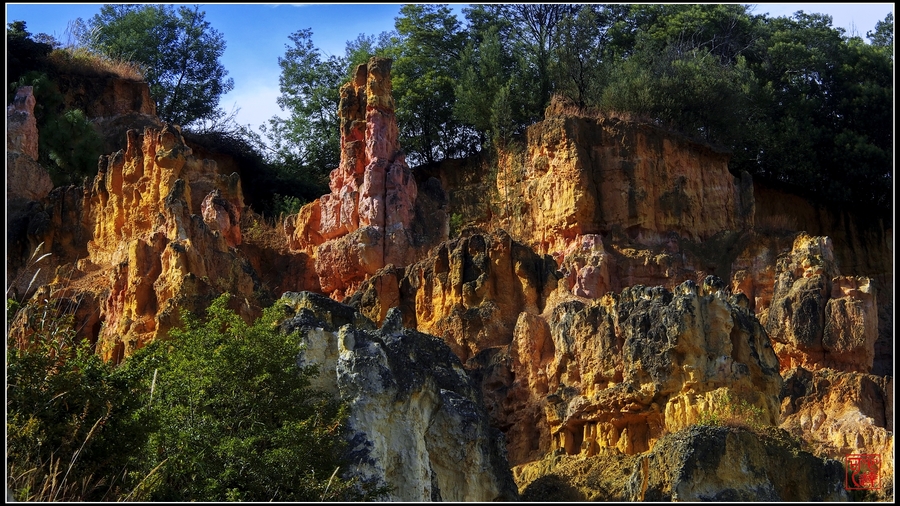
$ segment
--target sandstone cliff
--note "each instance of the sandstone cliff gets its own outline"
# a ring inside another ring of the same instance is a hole
[[[269,242],[261,249],[259,239],[246,242],[241,229],[255,219],[246,214],[239,176],[220,174],[215,162],[195,158],[176,125],[127,131],[124,149],[100,158],[98,172],[90,187],[57,188],[45,195],[28,195],[27,212],[9,218],[8,242],[20,253],[8,260],[7,282],[21,296],[31,296],[36,292],[43,298],[65,300],[68,307],[74,308],[79,335],[90,340],[104,358],[119,361],[146,343],[163,335],[180,321],[180,310],[199,311],[215,297],[228,290],[245,302],[237,310],[248,319],[258,314],[262,304],[282,291],[317,288],[307,273],[306,256]],[[29,131],[24,128],[9,141],[12,150],[28,144]],[[28,265],[25,251],[43,255],[39,264]],[[269,266],[283,266],[278,271],[268,270]]]
[[[97,98],[97,124],[109,124],[113,144],[89,187],[49,188],[37,163],[32,97],[23,89],[8,109],[8,200],[20,212],[8,216],[7,284],[17,296],[55,299],[75,313],[78,330],[105,358],[118,361],[178,323],[178,310],[197,312],[224,290],[236,294],[241,314],[250,319],[284,292],[312,291],[330,298],[293,295],[281,300],[294,312],[285,329],[300,329],[308,337],[304,360],[323,364],[330,375],[319,384],[353,405],[359,476],[397,485],[396,500],[488,500],[514,497],[511,479],[497,467],[514,465],[523,497],[564,498],[783,500],[839,499],[833,463],[814,462],[781,439],[690,427],[704,415],[737,398],[757,409],[762,421],[802,438],[816,456],[840,459],[848,452],[881,454],[885,484],[893,473],[892,228],[888,223],[862,223],[851,214],[822,209],[728,172],[728,154],[654,126],[576,113],[554,102],[545,120],[530,127],[521,150],[510,149],[494,166],[476,159],[410,169],[398,144],[388,60],[376,58],[357,68],[354,79],[341,88],[341,163],[330,174],[330,193],[303,207],[273,234],[244,203],[241,180],[232,166],[195,155],[177,126],[158,124],[144,106],[143,91],[119,91],[125,99]],[[560,472],[590,475],[599,465],[630,477],[615,491],[561,481]],[[809,478],[795,493],[779,478],[760,473],[774,460],[793,463],[805,473],[832,476],[823,483]],[[693,444],[709,449],[702,464],[686,448]],[[485,470],[492,479],[473,482],[471,469]],[[753,469],[735,476],[742,454]]]
[[[341,123],[341,163],[330,175],[330,193],[305,206],[295,217],[289,218],[285,225],[292,250],[302,251],[314,258],[316,272],[319,277],[321,291],[339,300],[353,293],[362,281],[387,265],[406,265],[445,236],[446,218],[440,213],[422,217],[424,203],[420,204],[418,187],[398,143],[398,135],[390,77],[391,60],[373,57],[369,62],[358,66],[354,79],[341,88],[339,111]],[[431,220],[438,228],[413,228],[413,220],[417,217]]]

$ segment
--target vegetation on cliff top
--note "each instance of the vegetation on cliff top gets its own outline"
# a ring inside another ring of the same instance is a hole
[[[560,95],[582,108],[627,113],[732,151],[731,169],[736,174],[746,171],[758,178],[828,204],[885,212],[890,210],[893,172],[893,17],[890,13],[868,36],[871,44],[832,26],[830,16],[799,12],[787,19],[753,15],[750,6],[731,4],[604,5],[510,4],[474,5],[464,10],[465,25],[445,5],[403,5],[393,31],[348,41],[346,56],[323,59],[305,29],[294,33],[285,60],[312,61],[329,72],[295,73],[283,65],[282,92],[290,117],[307,117],[311,109],[325,117],[337,109],[338,72],[375,55],[393,58],[392,79],[402,145],[411,164],[426,163],[502,148],[521,135],[530,124],[541,119],[552,95]],[[299,122],[303,145],[281,145],[290,150],[339,153],[333,119],[315,124]],[[326,172],[334,165],[313,168]]]
[[[9,485],[17,500],[307,501],[364,499],[351,483],[340,478],[345,407],[308,386],[315,369],[297,367],[298,335],[282,333],[276,324],[279,309],[272,307],[250,326],[226,306],[230,296],[226,294],[213,301],[205,322],[184,314],[185,326],[172,332],[172,340],[158,341],[140,350],[119,367],[103,362],[86,341],[76,342],[71,317],[56,302],[31,304],[15,313],[15,318],[27,318],[28,338],[7,342],[7,468]]]
[[[188,124],[214,118],[206,127],[223,130],[256,150],[264,161],[258,183],[248,174],[244,186],[261,195],[280,193],[281,205],[262,197],[252,204],[270,214],[293,197],[304,201],[314,196],[339,160],[338,89],[371,54],[393,58],[393,89],[402,144],[412,165],[503,149],[543,116],[551,96],[557,93],[582,108],[638,116],[732,151],[730,168],[822,202],[886,215],[892,204],[893,152],[893,16],[890,12],[867,36],[870,42],[831,26],[830,16],[798,12],[790,17],[771,18],[753,14],[751,6],[735,4],[493,4],[468,6],[463,23],[443,4],[404,4],[392,31],[348,41],[345,56],[325,56],[313,45],[309,28],[293,33],[281,59],[280,102],[288,117],[271,119],[264,127],[267,143],[247,129],[230,125],[216,104],[232,83],[217,60],[225,46],[220,34],[203,20],[203,12],[185,7],[109,5],[76,32],[81,44],[102,55],[129,59],[141,63],[163,119]],[[9,46],[11,79],[18,80],[26,67],[40,59],[40,42],[50,38],[39,33],[36,44]],[[187,75],[172,69],[184,67],[187,47],[198,70]],[[131,36],[149,32],[138,28],[154,27],[165,37]]]

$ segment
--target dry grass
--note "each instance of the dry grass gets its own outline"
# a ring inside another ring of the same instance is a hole
[[[260,215],[248,209],[242,214],[240,226],[243,243],[255,244],[264,248],[282,251],[288,249],[288,240],[281,225],[286,217],[284,214],[278,217]]]
[[[768,215],[761,216],[756,219],[755,227],[759,232],[768,233],[788,233],[795,232],[799,229],[797,216],[783,214]]]
[[[560,95],[554,95],[550,102],[545,113],[545,117],[554,116],[565,116],[580,117],[594,119],[615,119],[626,122],[635,123],[646,123],[658,125],[658,121],[648,115],[624,111],[620,111],[609,109],[606,110],[593,107],[580,107],[574,102],[567,98]]]
[[[69,74],[102,77],[108,77],[112,76],[131,81],[144,81],[144,76],[140,64],[132,62],[110,58],[91,51],[82,47],[68,47],[70,48],[55,49],[47,57],[49,63],[61,74]]]

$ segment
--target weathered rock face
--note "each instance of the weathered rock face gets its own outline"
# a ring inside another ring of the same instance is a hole
[[[605,233],[615,230],[626,232],[635,237],[643,233],[666,234],[672,232],[689,239],[705,239],[719,232],[741,228],[747,219],[746,204],[741,201],[741,186],[728,171],[728,156],[651,126],[630,124],[612,119],[595,119],[561,114],[562,104],[553,103],[548,107],[545,119],[529,128],[527,150],[523,162],[510,157],[502,164],[497,178],[499,194],[517,204],[518,208],[509,210],[507,227],[512,235],[542,254],[560,255],[578,235]]]
[[[892,225],[879,219],[866,216],[861,208],[856,215],[846,211],[836,211],[823,205],[814,205],[798,197],[754,182],[756,229],[767,235],[783,230],[804,231],[811,236],[828,236],[834,260],[842,275],[868,277],[877,296],[878,332],[871,372],[881,375],[891,375],[894,369],[893,350],[894,333],[893,302],[893,240]]]
[[[367,281],[348,302],[378,322],[382,319],[391,303],[403,309],[404,324],[419,331],[440,335],[463,362],[486,349],[508,345],[512,339],[517,316],[522,311],[537,315],[542,310],[547,296],[556,283],[552,260],[535,255],[531,250],[512,240],[504,231],[493,234],[475,233],[446,242],[431,251],[427,257],[401,271],[386,269]]]
[[[136,81],[114,77],[99,77],[58,75],[54,80],[63,96],[67,108],[79,108],[90,118],[107,118],[132,114],[138,114],[148,116],[156,116],[156,106],[150,95],[150,91],[146,82]]]
[[[106,357],[119,360],[180,321],[179,308],[191,308],[216,294],[217,289],[245,295],[253,294],[254,280],[241,261],[229,248],[228,240],[234,236],[234,224],[216,215],[215,207],[202,215],[200,197],[207,187],[217,188],[211,193],[220,204],[233,210],[243,208],[239,179],[218,175],[213,164],[195,159],[184,143],[178,127],[167,126],[161,130],[146,129],[142,136],[133,130],[128,132],[126,149],[108,156],[86,197],[86,222],[94,227],[88,245],[88,262],[100,266],[114,266],[110,273],[110,292],[99,310],[104,325],[98,337],[98,347]]]
[[[568,454],[592,455],[604,448],[614,448],[625,455],[648,451],[662,434],[696,423],[704,411],[712,412],[726,395],[743,399],[760,408],[769,424],[778,421],[778,394],[781,383],[777,361],[763,329],[748,310],[742,297],[726,297],[719,280],[711,277],[703,286],[686,281],[672,293],[662,288],[633,287],[622,292],[618,297],[609,296],[588,303],[575,299],[557,304],[544,318],[520,317],[514,343],[510,348],[511,398],[497,415],[501,426],[512,425],[511,431],[531,431],[526,423],[509,423],[528,411],[522,405],[542,405],[544,420],[533,420],[537,426],[546,424],[551,440],[549,445],[510,445],[511,462],[520,463],[540,457],[534,453],[561,448]],[[524,443],[532,438],[524,432],[518,437],[508,433],[511,442]]]
[[[31,85],[17,89],[13,101],[7,108],[7,198],[8,212],[17,211],[29,201],[39,200],[47,196],[53,187],[49,173],[37,163],[38,156],[38,135],[36,119],[34,115],[35,101]]]
[[[481,382],[493,424],[506,430],[511,464],[539,459],[545,452],[561,448],[570,454],[592,455],[602,448],[615,448],[626,455],[647,451],[664,432],[676,430],[696,422],[703,411],[712,411],[725,395],[744,399],[761,409],[768,424],[778,422],[780,382],[778,363],[765,331],[749,310],[746,297],[726,295],[723,281],[710,277],[701,285],[689,281],[677,286],[674,294],[662,288],[636,287],[592,301],[564,294],[564,289],[547,290],[555,284],[565,287],[565,279],[560,280],[533,254],[510,255],[516,244],[504,236],[473,235],[455,240],[433,251],[433,256],[402,271],[385,269],[368,281],[350,301],[369,313],[379,313],[387,301],[403,310],[405,325],[436,330]],[[512,323],[506,320],[511,310],[528,307]]]
[[[785,372],[785,381],[782,393],[782,421],[780,426],[799,437],[803,437],[815,450],[817,454],[840,460],[852,454],[876,454],[881,458],[880,475],[881,490],[875,492],[883,495],[893,490],[894,456],[893,417],[894,413],[893,390],[893,378],[853,372],[840,372],[829,369],[808,370],[798,367]]]
[[[517,494],[505,453],[504,438],[498,430],[490,428],[477,387],[469,378],[458,359],[440,339],[402,327],[398,309],[391,310],[380,330],[359,313],[330,299],[310,293],[288,293],[278,302],[290,308],[295,314],[281,325],[287,331],[300,330],[304,337],[304,346],[299,359],[302,364],[317,364],[323,373],[317,386],[333,393],[350,404],[349,433],[351,466],[348,477],[393,487],[387,501],[478,501],[517,500]]]
[[[133,129],[128,132],[126,148],[101,159],[98,175],[90,188],[58,188],[40,202],[33,203],[26,218],[15,222],[19,249],[41,244],[44,252],[52,253],[43,261],[34,288],[41,287],[42,297],[67,299],[76,310],[76,325],[83,337],[97,343],[97,350],[105,359],[119,361],[180,322],[180,310],[200,312],[211,299],[227,290],[245,301],[237,310],[248,319],[257,314],[269,291],[311,288],[306,271],[306,255],[274,251],[261,254],[256,244],[245,245],[241,227],[244,206],[239,177],[220,175],[214,162],[196,159],[185,145],[178,126],[167,126],[159,130],[147,128],[142,135]],[[291,257],[282,270],[261,274],[259,258],[277,265],[285,264],[285,256]],[[13,285],[26,284],[32,278],[18,274]],[[257,256],[256,267],[244,250]]]
[[[313,257],[323,292],[339,300],[353,293],[364,280],[386,265],[407,265],[413,262],[418,250],[424,250],[447,235],[443,224],[422,234],[413,234],[412,220],[417,214],[418,187],[398,143],[398,131],[391,92],[390,59],[373,57],[369,62],[358,67],[354,79],[341,88],[339,111],[341,122],[341,163],[330,175],[330,193],[304,207],[296,217],[291,217],[285,226],[293,249],[305,252]]]
[[[31,86],[17,88],[13,101],[7,108],[6,221],[7,225],[7,268],[6,283],[9,295],[24,295],[37,268],[42,270],[35,279],[35,287],[47,281],[59,259],[45,257],[39,264],[29,263],[29,258],[34,260],[51,251],[50,245],[42,245],[40,240],[28,240],[27,233],[49,228],[50,221],[42,202],[54,188],[48,171],[38,164],[38,132],[34,110],[36,103]]]
[[[871,279],[863,277],[840,276],[834,261],[830,239],[826,237],[812,237],[801,233],[795,240],[790,254],[779,257],[776,269],[777,273],[772,302],[766,317],[766,328],[772,338],[783,369],[800,366],[814,369],[828,367],[840,370],[866,372],[871,371],[874,358],[874,345],[878,335],[878,316],[875,291]]]
[[[8,220],[8,285],[22,295],[38,266],[37,295],[74,309],[77,324],[107,359],[119,360],[177,323],[179,309],[197,312],[224,290],[234,293],[246,318],[282,291],[312,290],[353,304],[359,312],[309,294],[285,298],[297,315],[289,321],[307,335],[306,359],[334,372],[318,384],[353,403],[359,476],[397,485],[394,500],[490,500],[516,497],[498,466],[539,462],[519,469],[519,477],[559,494],[550,499],[635,498],[751,499],[834,498],[828,483],[787,492],[781,476],[759,475],[774,458],[806,470],[806,461],[741,436],[692,431],[674,443],[665,434],[690,425],[729,396],[753,403],[767,420],[805,438],[817,454],[839,458],[846,452],[888,454],[883,471],[893,473],[892,378],[881,376],[893,370],[892,230],[883,224],[864,226],[848,214],[832,215],[727,172],[727,155],[648,125],[565,114],[559,103],[551,107],[545,121],[531,127],[523,154],[504,157],[498,167],[470,167],[459,161],[410,170],[398,145],[388,61],[377,58],[358,68],[355,78],[341,89],[341,164],[331,174],[331,192],[284,221],[284,235],[261,234],[244,202],[239,177],[222,175],[224,165],[197,156],[176,127],[161,125],[147,110],[142,91],[113,89],[112,96],[94,100],[75,83],[67,88],[67,104],[84,108],[115,145],[91,187],[50,189],[30,178],[37,131],[31,128],[26,94],[8,110],[8,174],[8,199],[17,198],[23,213]],[[558,459],[560,471],[592,473],[598,458],[618,475],[606,481],[602,493],[554,474],[545,456]],[[448,242],[450,211],[472,226]],[[483,424],[482,402],[492,427],[504,433],[509,462],[495,446],[504,439]],[[704,448],[713,442],[724,451],[684,453],[685,440]],[[24,270],[27,257],[40,246],[41,263]],[[738,477],[741,453],[752,468]],[[448,347],[400,325],[438,336]]]
[[[522,492],[522,499],[528,501],[562,500],[567,501],[686,501],[690,502],[713,501],[849,501],[850,497],[844,487],[844,471],[840,461],[821,459],[799,448],[797,442],[775,429],[768,435],[755,434],[745,430],[706,426],[696,426],[665,436],[649,453],[627,457],[608,453],[585,459],[555,456],[519,469],[517,480]]]

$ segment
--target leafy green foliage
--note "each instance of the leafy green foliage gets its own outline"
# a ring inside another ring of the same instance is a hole
[[[473,134],[454,116],[455,84],[458,79],[458,67],[453,63],[459,59],[465,44],[465,35],[459,22],[446,5],[407,4],[400,8],[400,15],[396,20],[397,39],[387,55],[393,58],[392,79],[398,124],[404,125],[400,133],[400,142],[409,156],[411,163],[432,163],[438,160],[465,155],[475,141]]]
[[[184,328],[171,330],[170,340],[152,342],[116,367],[102,361],[85,341],[77,342],[70,314],[49,303],[29,304],[17,312],[17,328],[26,330],[7,340],[7,422],[9,483],[19,500],[98,500],[299,501],[376,499],[383,490],[370,490],[340,478],[345,441],[343,435],[346,407],[308,384],[316,369],[299,367],[296,360],[300,342],[298,334],[284,334],[279,327],[280,310],[273,306],[251,325],[246,323],[228,307],[228,293],[214,300],[204,321],[183,313]],[[7,311],[16,310],[15,301],[8,302]]]
[[[7,337],[7,468],[16,500],[60,500],[93,501],[114,498],[129,490],[135,477],[128,473],[134,456],[128,449],[142,444],[148,437],[147,413],[143,409],[134,381],[128,371],[115,369],[92,352],[90,344],[76,339],[71,316],[54,303],[42,302],[28,304],[18,310],[8,302],[7,311],[14,311],[23,331],[19,338]]]
[[[602,25],[594,6],[584,4],[574,16],[566,16],[561,19],[559,29],[556,33],[556,59],[551,62],[552,71],[557,77],[558,83],[556,92],[572,98],[579,107],[585,107],[590,97],[596,96],[604,83],[603,66],[596,63],[602,61],[603,35]]]
[[[9,87],[12,94],[19,86],[32,86],[36,102],[35,115],[40,136],[38,141],[39,161],[49,172],[54,185],[81,184],[85,178],[93,177],[97,171],[98,160],[103,150],[103,142],[95,127],[80,109],[65,109],[63,97],[57,86],[45,72],[29,71]]]
[[[233,79],[226,79],[227,72],[219,61],[225,49],[225,38],[205,20],[205,13],[194,7],[159,4],[106,4],[88,23],[83,44],[108,56],[136,62],[144,66],[144,73],[161,119],[187,127],[196,121],[214,119],[225,114],[218,107],[220,97],[233,89]]]
[[[876,23],[875,30],[871,32],[867,32],[867,38],[870,39],[873,46],[893,51],[893,47],[894,17],[892,12],[888,12],[885,19]]]
[[[185,313],[185,327],[171,331],[171,340],[154,342],[131,357],[123,367],[142,376],[143,390],[151,393],[147,402],[159,422],[144,454],[148,459],[147,468],[163,465],[149,495],[153,500],[180,501],[305,501],[343,498],[352,485],[334,475],[341,465],[339,458],[345,446],[341,435],[345,409],[327,395],[309,388],[309,377],[316,371],[296,365],[300,336],[283,334],[277,325],[279,308],[272,307],[250,326],[226,306],[230,297],[226,293],[211,304],[205,323]]]
[[[712,409],[703,411],[698,422],[699,425],[742,427],[758,432],[763,431],[771,425],[766,422],[764,411],[746,400],[726,394],[717,400],[716,406]]]
[[[287,118],[274,117],[261,128],[271,144],[274,151],[272,163],[285,180],[302,181],[323,189],[329,172],[338,166],[340,159],[340,139],[338,110],[339,100],[339,89],[345,79],[345,64],[343,60],[333,56],[325,59],[311,41],[312,33],[308,28],[292,33],[289,38],[293,44],[286,46],[286,54],[278,59],[282,71],[279,81],[281,95],[277,100],[279,106],[289,114]]]

